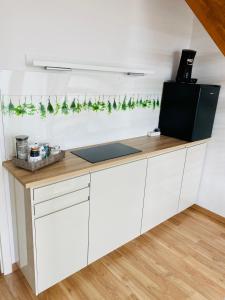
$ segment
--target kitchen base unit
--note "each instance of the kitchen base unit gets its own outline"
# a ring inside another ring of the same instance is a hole
[[[53,285],[86,266],[87,266],[88,250],[88,233],[89,211],[89,191],[90,175],[74,178],[72,192],[71,189],[71,182],[66,180],[55,184],[36,189],[26,189],[15,179],[15,189],[16,207],[17,223],[18,251],[19,259],[18,264],[21,270],[36,294],[40,293]],[[57,197],[51,198],[54,196],[53,189],[57,192]],[[60,188],[64,185],[63,189]]]
[[[94,261],[140,235],[143,203],[144,195],[147,160],[145,159],[111,168],[91,174],[90,220],[89,253],[88,263],[90,263]]]
[[[200,144],[202,145],[197,145],[189,148],[187,149],[186,156],[184,172],[180,197],[179,204],[179,212],[187,208],[196,203],[198,199],[198,195],[199,187],[201,179],[202,172],[206,149],[206,144]]]
[[[179,150],[153,157],[148,159],[148,165],[143,212],[142,226],[141,233],[143,233],[147,231],[185,209],[198,202],[198,194],[206,148],[206,143],[201,143],[203,144],[193,146],[186,149]]]
[[[37,276],[37,282],[38,292],[42,291],[81,269],[87,265],[88,233],[89,202],[87,201],[80,204],[72,206],[43,217],[39,218],[35,221],[36,246]]]
[[[182,182],[182,178],[185,161],[186,150],[182,149],[148,159],[148,168],[146,182],[146,186],[144,203],[142,224],[142,228],[141,232],[143,233],[154,227],[164,221],[175,215],[178,211],[180,190]]]
[[[158,137],[142,137],[128,140],[127,144],[141,149],[143,151],[129,156],[95,164],[89,163],[69,153],[66,154],[65,161],[41,170],[34,174],[27,171],[15,168],[10,161],[3,163],[12,176],[11,184],[11,194],[15,202],[17,233],[14,237],[17,241],[18,265],[36,295],[45,290],[131,240],[190,206],[198,200],[198,193],[207,140],[191,143],[161,136]]]

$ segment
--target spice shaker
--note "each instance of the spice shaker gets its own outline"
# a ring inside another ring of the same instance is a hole
[[[15,137],[16,139],[16,155],[18,159],[20,159],[27,160],[28,156],[28,136],[24,135],[20,135]]]
[[[32,146],[31,147],[29,161],[32,162],[36,162],[42,159],[40,152],[40,148],[38,144],[39,143],[36,143]]]

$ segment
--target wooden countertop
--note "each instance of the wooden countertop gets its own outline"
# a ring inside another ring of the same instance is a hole
[[[66,156],[64,160],[55,164],[32,173],[14,166],[11,160],[3,162],[3,166],[26,188],[31,188],[43,186],[55,182],[86,174],[92,172],[129,162],[154,156],[171,151],[180,149],[203,143],[208,141],[208,139],[195,142],[189,142],[165,136],[152,137],[144,136],[135,138],[123,140],[119,141],[125,144],[142,150],[142,152],[113,159],[93,164],[86,161],[72,154],[68,151],[66,152]]]

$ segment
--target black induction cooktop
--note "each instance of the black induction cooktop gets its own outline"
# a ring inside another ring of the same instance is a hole
[[[89,162],[94,163],[103,161],[119,157],[141,152],[141,150],[131,147],[121,143],[112,143],[110,144],[102,145],[91,147],[84,148],[76,150],[71,151],[71,153],[80,157],[84,159]]]

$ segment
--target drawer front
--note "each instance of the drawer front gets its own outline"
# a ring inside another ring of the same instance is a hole
[[[35,189],[34,190],[34,203],[38,203],[47,200],[60,196],[65,194],[70,193],[83,188],[88,187],[88,186],[90,182],[90,175],[88,174],[83,176],[82,176],[63,181],[43,187]]]
[[[89,188],[84,188],[84,189],[61,196],[47,201],[34,205],[34,212],[35,218],[38,218],[45,215],[61,210],[79,203],[89,200]]]

